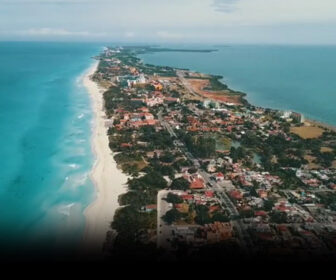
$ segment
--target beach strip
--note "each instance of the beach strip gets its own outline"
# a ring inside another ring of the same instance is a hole
[[[126,184],[128,177],[119,170],[116,163],[113,158],[113,154],[109,147],[109,142],[107,134],[107,129],[105,125],[106,117],[104,109],[103,94],[104,90],[100,88],[95,82],[91,80],[91,76],[96,70],[98,66],[98,61],[93,64],[85,75],[83,83],[91,97],[94,116],[92,132],[92,147],[95,157],[95,161],[90,176],[96,190],[96,198],[85,210],[84,214],[86,219],[86,223],[83,240],[83,249],[89,254],[93,256],[102,254],[102,248],[106,237],[106,233],[111,230],[110,225],[113,219],[116,210],[119,206],[118,199],[119,195],[126,192]]]

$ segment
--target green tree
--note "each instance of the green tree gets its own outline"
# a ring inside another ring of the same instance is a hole
[[[211,223],[211,219],[209,215],[209,210],[207,206],[203,205],[197,205],[196,208],[196,213],[195,222],[201,225],[207,224]]]
[[[166,213],[162,218],[166,223],[170,225],[178,220],[182,217],[182,214],[176,209],[174,208],[170,210],[166,212]]]
[[[228,222],[230,221],[229,217],[222,213],[223,212],[218,212],[218,211],[214,213],[211,219],[213,223],[214,222],[224,222],[222,223]]]
[[[168,203],[177,204],[182,203],[183,201],[183,199],[179,196],[175,194],[171,193],[168,193],[166,200]]]
[[[189,187],[190,183],[185,179],[183,177],[179,177],[181,178],[174,179],[170,187],[171,189],[180,190],[185,190],[189,189]]]
[[[270,220],[272,223],[283,224],[281,223],[286,223],[287,221],[287,214],[284,212],[276,211],[272,211],[270,214]]]
[[[264,207],[265,211],[270,211],[272,210],[274,206],[274,202],[273,201],[268,199],[269,200],[264,200]]]

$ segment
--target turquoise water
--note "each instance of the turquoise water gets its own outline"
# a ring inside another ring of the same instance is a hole
[[[215,48],[219,51],[210,53],[191,53],[163,52],[141,55],[142,59],[147,63],[177,67],[213,74],[218,74],[224,77],[223,81],[233,88],[247,93],[247,99],[254,105],[279,109],[288,109],[303,113],[306,117],[336,125],[336,80],[335,76],[336,46],[223,46]],[[191,46],[195,48],[200,46]],[[182,46],[186,48],[190,46]]]
[[[0,43],[0,129],[1,133],[0,144],[0,243],[14,254],[16,249],[22,251],[42,248],[51,252],[59,250],[63,247],[76,248],[84,229],[84,221],[83,211],[94,198],[94,189],[88,175],[94,161],[90,143],[92,116],[89,96],[83,87],[80,78],[94,61],[90,57],[99,53],[101,46],[92,44],[44,43],[11,43]]]

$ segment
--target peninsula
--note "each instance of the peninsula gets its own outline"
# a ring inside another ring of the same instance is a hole
[[[319,123],[308,121],[299,113],[258,107],[248,103],[245,93],[237,92],[221,82],[222,77],[181,69],[145,64],[138,58],[138,54],[156,51],[178,51],[148,47],[107,47],[98,58],[99,63],[95,72],[90,72],[92,81],[85,80],[92,97],[97,121],[93,140],[97,158],[92,177],[98,189],[97,201],[86,211],[88,222],[87,236],[99,240],[105,239],[104,251],[108,258],[122,260],[138,259],[207,260],[220,258],[234,260],[243,257],[255,257],[293,259],[330,258],[335,257],[336,235],[336,134],[333,128]],[[109,221],[111,226],[107,234]]]

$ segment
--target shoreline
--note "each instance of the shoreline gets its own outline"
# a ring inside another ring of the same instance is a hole
[[[333,123],[330,121],[318,119],[314,119],[313,117],[309,117],[309,113],[300,112],[302,111],[294,109],[290,109],[289,110],[287,106],[285,110],[278,107],[274,107],[265,105],[260,105],[255,101],[251,100],[249,90],[245,88],[246,89],[240,90],[242,89],[236,89],[236,87],[239,88],[239,86],[230,84],[230,81],[226,82],[222,73],[211,74],[207,72],[203,72],[202,70],[193,68],[193,69],[186,67],[181,67],[169,66],[162,64],[148,61],[143,57],[147,54],[150,54],[151,52],[140,53],[142,54],[136,54],[135,56],[140,59],[143,64],[149,64],[153,65],[157,67],[168,67],[172,68],[176,70],[183,70],[206,75],[217,78],[220,83],[229,87],[227,88],[241,95],[241,98],[243,105],[249,105],[260,108],[264,109],[268,109],[278,111],[290,111],[302,114],[305,118],[305,123],[308,123],[313,126],[323,127],[325,129],[330,130],[336,132],[336,123]]]
[[[96,71],[98,64],[97,60],[89,69],[85,74],[83,80],[83,84],[90,96],[92,109],[94,114],[93,119],[91,145],[95,160],[90,174],[90,178],[95,188],[96,196],[94,201],[84,210],[85,222],[85,228],[82,241],[84,252],[94,256],[102,255],[102,250],[106,237],[107,232],[111,230],[110,224],[113,220],[115,212],[120,206],[118,200],[119,195],[125,193],[127,190],[125,185],[128,177],[117,168],[117,165],[113,158],[113,154],[109,147],[109,142],[105,125],[106,117],[103,102],[103,90],[99,88],[98,84],[91,80],[91,75]]]

